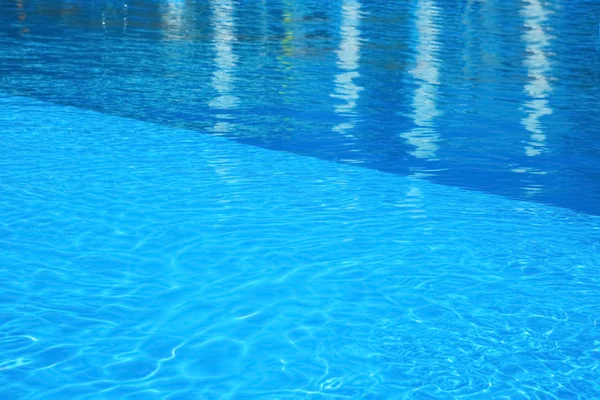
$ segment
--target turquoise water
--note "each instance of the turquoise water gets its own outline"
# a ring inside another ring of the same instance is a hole
[[[140,398],[148,399],[327,397],[338,398],[456,398],[461,396],[522,398],[594,398],[600,393],[600,325],[599,314],[600,218],[560,208],[519,201],[350,166],[243,145],[189,131],[26,99],[3,96],[1,118],[3,137],[1,162],[2,194],[2,356],[1,373],[3,398],[65,399]]]
[[[294,3],[188,2],[26,2],[1,1],[0,91],[0,399],[106,399],[403,398],[592,399],[600,397],[600,214],[598,203],[598,99],[596,2],[459,3],[425,1],[386,6],[373,2]],[[558,51],[578,42],[578,51]],[[504,72],[490,82],[495,67]]]

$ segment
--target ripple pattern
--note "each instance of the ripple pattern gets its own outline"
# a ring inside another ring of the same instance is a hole
[[[435,184],[422,180],[240,144],[227,139],[3,94],[0,98],[0,128],[4,136],[0,148],[0,398],[14,399],[372,398],[594,398],[600,396],[600,321],[597,308],[600,303],[600,218],[588,214]]]
[[[403,1],[359,0],[106,0],[100,1],[0,0],[0,92],[198,132],[264,148],[321,159],[506,197],[568,208],[600,216],[600,10],[596,0],[425,0]]]

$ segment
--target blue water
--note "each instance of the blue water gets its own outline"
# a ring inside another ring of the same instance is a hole
[[[363,1],[90,1],[0,0],[0,399],[118,399],[393,398],[600,399],[600,3],[593,1]]]

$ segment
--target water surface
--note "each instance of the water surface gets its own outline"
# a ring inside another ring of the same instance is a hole
[[[600,5],[594,1],[459,1],[431,0],[392,2],[349,0],[328,2],[279,0],[261,1],[49,1],[3,0],[0,4],[0,89],[6,92],[221,136],[245,143],[403,175],[423,177],[439,183],[557,205],[595,214],[600,213]]]
[[[600,179],[598,2],[587,1],[306,1],[64,1],[0,0],[0,399],[88,399],[432,399],[478,398],[517,399],[600,398]]]

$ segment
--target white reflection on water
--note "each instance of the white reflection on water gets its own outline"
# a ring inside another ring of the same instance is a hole
[[[209,107],[219,110],[230,110],[236,108],[238,102],[238,98],[232,94],[234,87],[235,79],[234,72],[238,59],[237,55],[234,53],[233,44],[236,40],[235,32],[234,3],[232,0],[211,0],[212,22],[214,32],[213,45],[215,53],[214,63],[215,67],[211,80],[212,86],[218,94],[213,100],[209,102]],[[225,132],[229,131],[231,127],[231,123],[227,121],[220,121],[215,124],[214,132]],[[225,113],[217,114],[217,118],[225,120],[233,118],[230,114]]]
[[[181,39],[185,35],[184,17],[186,10],[186,4],[184,0],[167,0],[164,10],[162,14],[163,33],[166,40],[172,40]]]
[[[530,79],[528,83],[524,88],[525,93],[529,96],[529,100],[524,103],[524,108],[527,116],[520,121],[527,131],[531,133],[530,139],[525,147],[525,153],[529,156],[536,156],[542,153],[546,144],[546,136],[539,121],[543,116],[551,114],[552,110],[549,106],[547,98],[552,89],[550,83],[551,66],[547,56],[546,49],[550,44],[550,37],[544,31],[542,26],[547,19],[547,12],[539,0],[528,0],[521,12],[524,18],[525,33],[521,36],[526,46],[526,57],[524,63]]]
[[[337,65],[341,71],[335,75],[335,90],[330,96],[344,101],[342,103],[334,105],[334,111],[338,114],[351,117],[356,115],[355,111],[360,91],[364,89],[353,81],[360,76],[358,69],[360,57],[360,33],[361,5],[359,1],[355,0],[344,0],[342,7],[341,37],[340,48],[336,51],[337,57]],[[346,131],[348,131],[354,128],[356,121],[351,118],[333,127],[333,130],[347,136],[354,136]]]
[[[440,11],[433,0],[421,0],[416,3],[415,15],[416,19],[416,55],[414,68],[409,72],[417,84],[412,100],[413,113],[412,117],[415,128],[400,135],[416,148],[409,153],[418,158],[436,160],[436,153],[439,148],[438,142],[439,136],[435,129],[435,118],[441,115],[441,111],[437,107],[437,85],[439,85],[439,74],[438,61],[439,44],[438,39],[440,32],[437,24],[441,16]]]
[[[128,17],[128,5],[125,3],[123,6],[123,33],[126,33],[127,31]]]

